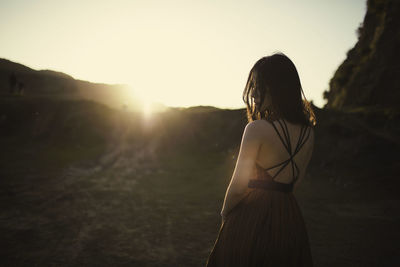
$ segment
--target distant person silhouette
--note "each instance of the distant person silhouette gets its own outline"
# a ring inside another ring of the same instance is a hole
[[[247,107],[247,115],[248,123],[244,130],[238,157],[231,181],[227,189],[221,214],[222,220],[218,235],[206,263],[207,267],[217,266],[222,267],[227,266],[255,267],[270,266],[274,267],[293,266],[314,266],[305,222],[293,192],[303,178],[313,150],[315,117],[310,104],[302,95],[301,83],[295,65],[287,56],[281,53],[276,53],[257,61],[251,70],[243,94],[243,100]]]
[[[24,92],[24,83],[22,82],[18,82],[18,94],[21,94],[21,96]]]
[[[11,94],[13,94],[16,86],[17,84],[17,78],[14,71],[13,73],[12,71],[12,74],[10,74],[9,79],[9,89]]]

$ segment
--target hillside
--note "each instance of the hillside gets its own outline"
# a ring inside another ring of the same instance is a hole
[[[29,96],[47,96],[55,98],[78,100],[92,100],[109,106],[110,107],[120,109],[127,106],[130,110],[141,110],[142,108],[140,101],[129,86],[125,85],[111,85],[99,83],[93,83],[81,80],[77,80],[67,74],[50,70],[34,70],[21,64],[5,59],[0,59],[0,94],[9,94]],[[17,84],[13,87],[11,86],[10,79],[14,72]],[[19,85],[22,84],[21,91]]]
[[[348,51],[346,60],[341,64],[330,81],[329,90],[325,92],[324,96],[328,101],[325,107],[339,109],[351,109],[360,107],[371,108],[371,107],[389,110],[399,108],[400,94],[400,66],[397,59],[400,58],[400,35],[398,34],[400,27],[400,2],[396,0],[367,0],[367,11],[363,22],[358,31],[358,41],[354,47]]]
[[[85,100],[77,101],[47,97],[4,97],[0,97],[0,129],[0,144],[3,148],[0,157],[0,217],[5,218],[0,224],[2,265],[9,266],[44,265],[70,266],[75,265],[98,266],[201,266],[205,261],[216,237],[220,221],[219,213],[226,188],[231,177],[238,153],[242,132],[246,122],[244,110],[222,110],[210,107],[176,108],[157,114],[148,120],[139,113],[111,109],[104,105]],[[379,129],[380,117],[364,121],[361,113],[346,113],[314,107],[317,117],[315,150],[305,179],[296,195],[304,213],[310,236],[315,266],[397,266],[398,260],[390,256],[395,253],[399,232],[397,228],[399,218],[395,212],[400,201],[397,194],[399,165],[396,154],[400,145],[373,129]]]

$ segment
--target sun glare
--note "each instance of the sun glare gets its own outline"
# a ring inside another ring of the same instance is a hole
[[[136,111],[141,112],[145,118],[147,118],[151,117],[152,113],[154,112],[153,108],[154,104],[149,96],[143,93],[143,91],[132,89],[134,88],[130,87],[129,92],[129,96],[130,98],[132,103],[136,103],[139,105],[137,106],[136,107]]]
[[[153,111],[152,108],[152,103],[146,99],[142,99],[142,112],[145,118],[147,118],[151,117]]]

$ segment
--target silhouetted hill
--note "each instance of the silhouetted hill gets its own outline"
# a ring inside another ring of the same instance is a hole
[[[19,63],[13,62],[9,60],[0,58],[0,69],[1,73],[6,72],[11,72],[15,71],[16,72],[29,72],[34,71],[34,70],[26,66]]]
[[[117,111],[89,101],[74,101],[50,98],[23,98],[3,97],[0,110],[0,126],[3,130],[1,134],[4,138],[18,139],[23,146],[34,142],[55,144],[60,143],[67,147],[73,147],[77,144],[86,145],[106,146],[111,142],[118,141],[120,137],[114,137],[113,132],[124,132],[123,136],[132,145],[151,149],[156,155],[164,155],[180,153],[226,153],[233,157],[237,156],[243,130],[247,122],[245,109],[227,110],[208,107],[172,108],[166,111],[146,117],[137,112]],[[342,183],[347,183],[353,179],[351,177],[362,175],[364,183],[373,178],[384,168],[389,176],[399,167],[396,158],[397,149],[400,145],[399,115],[389,119],[385,113],[371,112],[345,112],[329,109],[323,109],[313,106],[317,117],[315,151],[309,171],[317,176],[321,173],[342,172],[349,175]]]
[[[205,106],[199,105],[201,106],[197,106],[189,107],[187,110],[194,112],[204,112],[217,111],[221,109],[211,106]]]
[[[2,265],[15,266],[16,262],[36,262],[39,255],[54,253],[53,242],[66,242],[58,246],[56,257],[43,259],[42,264],[60,258],[59,266],[71,266],[85,259],[86,265],[102,266],[101,262],[108,260],[106,265],[123,266],[126,261],[109,259],[110,251],[122,259],[142,259],[140,266],[145,266],[149,259],[157,266],[176,266],[178,262],[186,266],[200,266],[205,259],[213,243],[220,220],[219,213],[226,188],[230,180],[238,154],[241,138],[246,122],[245,109],[226,110],[209,107],[175,108],[147,117],[140,113],[118,110],[87,100],[72,100],[49,97],[16,97],[9,95],[0,97],[0,178],[3,219],[0,229],[3,252]],[[328,266],[333,257],[338,266],[353,266],[351,259],[356,258],[365,265],[372,260],[364,257],[366,251],[373,255],[373,260],[391,262],[398,238],[397,219],[394,212],[398,206],[398,175],[399,163],[396,156],[399,146],[396,136],[380,130],[385,126],[393,132],[396,127],[395,120],[386,121],[385,113],[344,112],[333,109],[320,109],[313,107],[317,117],[315,148],[304,182],[296,193],[308,222],[316,266]],[[157,246],[162,251],[171,249],[172,244],[177,249],[167,253],[175,257],[152,256],[148,254]],[[152,230],[129,231],[145,226]],[[124,246],[115,248],[112,244],[126,242]],[[81,235],[82,224],[86,227],[87,234]],[[342,258],[325,256],[344,253]],[[97,252],[97,243],[105,249]],[[148,244],[144,251],[138,244]],[[116,238],[111,242],[103,242],[110,237]],[[79,248],[74,242],[86,244]]]
[[[346,60],[340,65],[330,83],[329,91],[325,92],[324,96],[328,101],[325,107],[340,109],[349,109],[357,107],[393,108],[398,109],[398,104],[400,100],[400,66],[398,60],[400,57],[400,37],[399,33],[400,25],[400,1],[394,0],[367,0],[367,11],[363,22],[358,31],[358,41],[355,46],[347,54]]]
[[[0,59],[0,94],[11,94],[9,78],[14,72],[18,83],[23,83],[23,95],[28,96],[45,96],[68,99],[75,100],[90,100],[105,104],[111,107],[119,109],[124,106],[132,110],[141,110],[141,104],[127,85],[117,84],[113,85],[98,83],[93,83],[81,80],[77,80],[67,74],[50,70],[34,70],[21,64],[5,59]],[[13,94],[18,93],[18,86],[17,84]]]
[[[73,79],[73,77],[64,73],[51,70],[39,70],[39,72],[45,75],[58,77],[62,78]]]

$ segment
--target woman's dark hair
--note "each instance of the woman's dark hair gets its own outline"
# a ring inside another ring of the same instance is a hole
[[[247,118],[249,122],[259,119],[265,119],[269,121],[273,121],[277,119],[284,119],[292,123],[313,126],[316,124],[316,118],[310,104],[306,99],[302,100],[302,94],[304,95],[301,85],[298,73],[294,64],[287,56],[282,53],[274,53],[276,54],[259,59],[252,68],[249,74],[248,79],[243,94],[243,100],[246,105]],[[266,93],[270,98],[271,106],[264,111],[259,110],[265,98]],[[254,90],[257,90],[261,97],[261,102],[257,108],[252,97]]]

